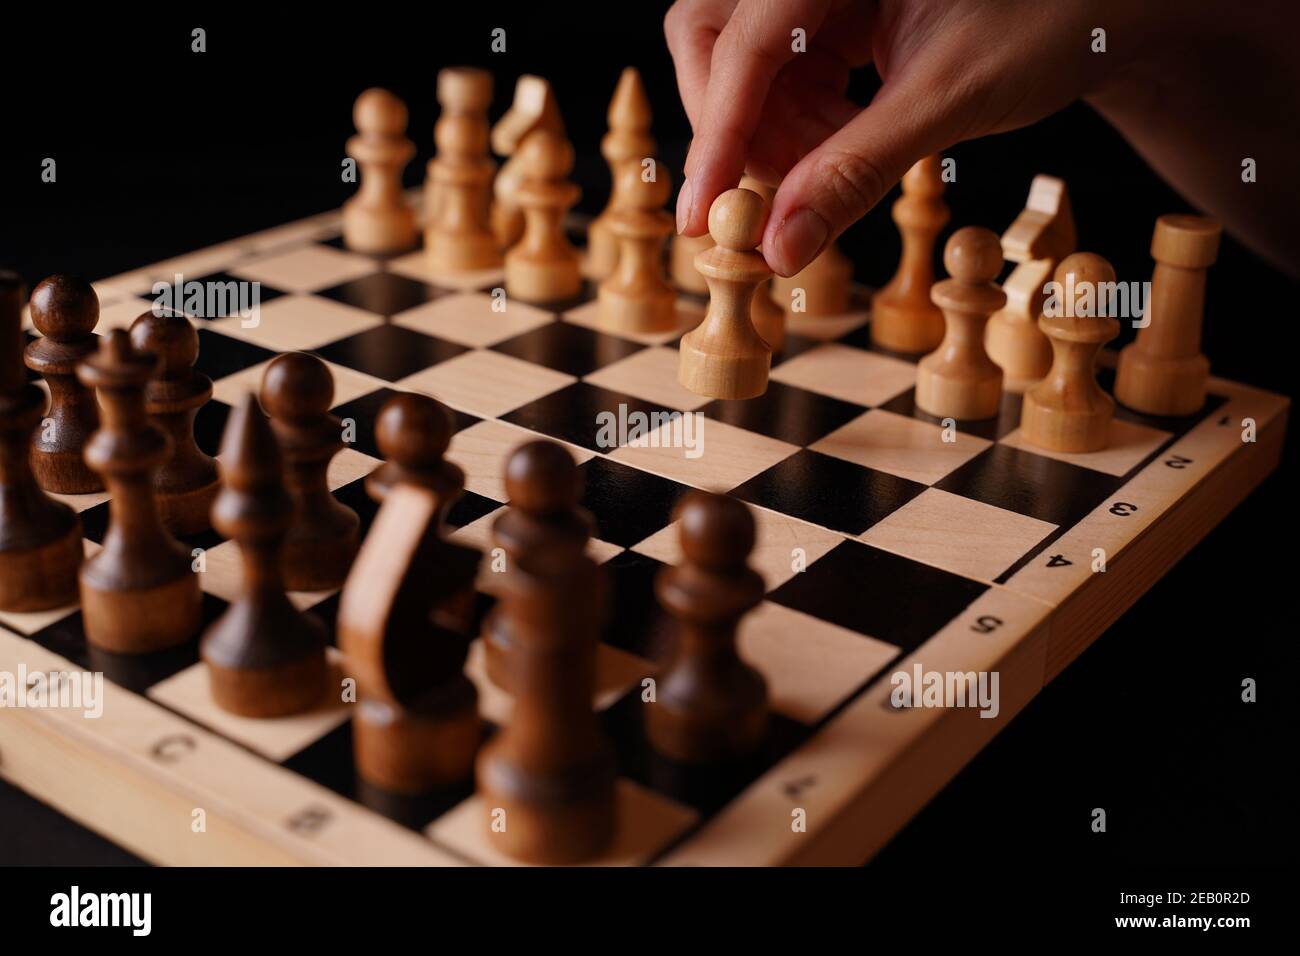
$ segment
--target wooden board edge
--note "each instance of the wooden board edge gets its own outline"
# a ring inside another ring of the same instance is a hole
[[[1045,683],[1055,678],[1250,494],[1279,466],[1290,409],[1285,406],[1262,427],[1254,448],[1229,456],[1153,525],[1147,528],[1114,557],[1106,574],[1096,574],[1061,605],[1053,618]]]
[[[102,717],[91,720],[72,710],[36,708],[0,708],[0,778],[153,863],[173,865],[462,865],[419,834],[402,827],[329,790],[176,715],[147,698],[105,681]],[[0,666],[7,670],[81,672],[81,668],[28,640],[0,628]],[[179,751],[181,759],[164,761],[148,755],[151,740],[176,736],[178,730],[192,745]],[[286,826],[298,816],[327,818],[328,829]],[[190,826],[194,809],[203,809],[206,832],[194,833]]]
[[[1202,539],[1275,470],[1280,461],[1290,405],[1286,403],[1264,424],[1252,454],[1232,454],[1148,529],[1123,550],[1107,574],[1099,574],[1054,611],[1048,621],[1042,647],[1035,651],[1033,639],[1025,638],[1008,656],[1001,667],[1014,670],[1017,655],[1044,653],[1041,688],[1074,660],[1188,551]],[[1000,719],[984,731],[968,711],[953,711],[926,729],[885,771],[868,781],[855,798],[843,807],[833,823],[800,850],[780,861],[787,865],[856,865],[869,860],[1006,725]]]

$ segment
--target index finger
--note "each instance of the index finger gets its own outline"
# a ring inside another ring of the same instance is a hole
[[[693,130],[697,124],[707,89],[710,66],[714,44],[740,0],[677,0],[664,18],[664,30],[668,48],[673,59],[680,97]]]
[[[677,216],[678,231],[687,235],[701,235],[707,228],[707,213],[715,197],[736,184],[744,170],[749,140],[753,136],[772,82],[779,70],[796,55],[793,33],[797,28],[812,36],[824,21],[832,0],[741,0],[713,47],[705,100],[685,167],[686,179],[679,194]]]

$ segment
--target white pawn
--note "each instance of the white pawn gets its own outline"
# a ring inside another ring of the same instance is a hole
[[[354,106],[354,123],[358,132],[346,145],[347,153],[360,166],[360,185],[357,194],[345,203],[343,209],[343,233],[345,244],[355,251],[380,255],[403,251],[415,246],[417,235],[416,217],[403,196],[401,180],[402,171],[415,154],[415,146],[405,135],[408,119],[407,109],[401,100],[386,90],[373,88],[361,93]]]
[[[1097,291],[1105,284],[1113,284],[1116,276],[1112,266],[1102,257],[1088,253],[1075,253],[1063,259],[1056,269],[1055,281],[1073,301],[1062,302],[1059,313],[1041,316],[1036,324],[1051,344],[1053,358],[1046,376],[1024,394],[1021,422],[1021,437],[1029,444],[1052,451],[1075,453],[1097,452],[1107,447],[1115,402],[1098,385],[1095,372],[1097,356],[1103,345],[1120,333],[1118,319],[1102,314],[1104,303]]]
[[[747,189],[735,188],[722,193],[712,204],[708,218],[709,232],[716,245],[696,256],[696,268],[706,279],[710,293],[708,312],[699,326],[683,337],[680,347],[679,382],[698,394],[721,399],[742,399],[756,397],[766,390],[772,350],[755,329],[751,318],[751,304],[756,288],[773,274],[760,253],[754,251],[763,234],[769,210],[759,195]]]
[[[605,227],[616,244],[616,267],[600,285],[598,292],[601,325],[612,331],[649,333],[672,330],[676,322],[676,293],[665,278],[662,253],[665,239],[673,232],[673,218],[662,208],[668,197],[670,185],[662,168],[654,179],[645,180],[640,163],[624,163],[619,171],[615,186],[622,198],[622,206],[607,214]]]
[[[944,264],[951,277],[935,284],[930,292],[933,302],[943,310],[946,326],[944,338],[936,350],[923,358],[917,368],[915,399],[918,409],[934,417],[976,421],[997,416],[1001,404],[1003,372],[988,356],[984,344],[985,327],[990,315],[1004,305],[1007,297],[994,282],[1003,264],[1000,238],[989,230],[973,226],[960,229],[949,238],[944,251]]]
[[[580,189],[566,179],[574,164],[573,148],[563,137],[544,129],[539,129],[527,135],[515,156],[522,178],[515,197],[526,218],[523,237],[505,255],[505,286],[508,297],[531,303],[551,303],[575,297],[582,288],[578,254],[565,237],[562,219],[579,197]]]

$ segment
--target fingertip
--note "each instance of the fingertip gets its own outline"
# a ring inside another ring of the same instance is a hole
[[[811,208],[803,207],[795,210],[778,220],[774,217],[770,220],[763,240],[762,249],[765,259],[774,272],[783,277],[790,277],[801,271],[822,251],[830,236],[829,226],[824,218]]]
[[[676,210],[676,229],[679,234],[686,234],[691,221],[693,187],[689,178],[683,180],[677,199]]]

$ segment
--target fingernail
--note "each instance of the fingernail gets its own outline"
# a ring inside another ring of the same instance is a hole
[[[679,192],[676,208],[676,227],[678,234],[682,233],[689,219],[692,200],[692,187],[689,180],[683,180],[682,186]]]
[[[780,263],[787,271],[782,273],[788,276],[799,271],[815,257],[826,242],[829,232],[828,226],[821,216],[811,209],[803,208],[784,218],[775,237],[775,249]]]

